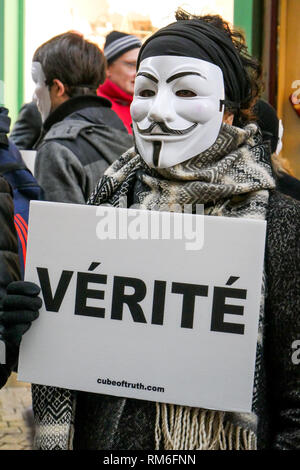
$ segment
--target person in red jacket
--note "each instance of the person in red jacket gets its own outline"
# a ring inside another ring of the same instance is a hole
[[[141,41],[135,36],[113,30],[106,38],[104,50],[104,54],[107,60],[108,65],[107,70],[107,78],[103,85],[98,88],[98,95],[109,99],[112,103],[112,108],[123,122],[129,133],[132,134],[131,123],[130,107],[133,97],[136,72],[136,66],[137,58],[141,45]]]

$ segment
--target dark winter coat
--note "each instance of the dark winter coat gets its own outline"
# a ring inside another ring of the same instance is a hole
[[[127,132],[122,122],[111,108],[110,102],[106,99],[94,96],[79,96],[68,100],[58,107],[48,118],[44,124],[44,132],[37,146],[37,155],[35,165],[35,175],[45,194],[45,200],[49,201],[70,203],[85,204],[89,196],[105,171],[122,153],[132,146],[132,138]]]
[[[18,246],[16,232],[14,224],[14,215],[13,202],[11,190],[9,185],[3,177],[0,177],[0,262],[0,311],[2,306],[2,301],[5,294],[7,286],[12,282],[20,279],[20,272],[18,252]],[[0,388],[4,386],[13,368],[17,364],[18,348],[12,348],[11,346],[7,346],[6,353],[6,365],[0,364]],[[1,337],[1,321],[0,323],[0,339]]]
[[[42,129],[42,118],[37,106],[34,102],[25,104],[20,111],[17,119],[10,134],[10,138],[13,143],[21,150],[32,150],[35,144],[38,140],[40,136]]]
[[[284,194],[285,194],[299,201],[300,201],[300,180],[292,176],[287,173],[282,171],[283,172],[279,172],[276,176],[276,184],[277,190]]]

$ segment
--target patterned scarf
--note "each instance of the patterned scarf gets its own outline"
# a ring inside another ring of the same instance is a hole
[[[96,205],[105,204],[119,206],[126,196],[129,205],[138,204],[143,208],[154,209],[173,210],[174,205],[197,204],[204,204],[205,214],[221,216],[265,219],[268,204],[269,190],[275,187],[268,152],[263,144],[256,124],[250,124],[243,129],[223,124],[217,140],[208,150],[193,158],[171,168],[156,170],[150,169],[133,149],[129,150],[106,171],[87,203]],[[252,413],[231,413],[156,403],[155,443],[156,449],[178,450],[256,449],[257,410],[260,392],[259,387],[263,354],[263,346],[262,342],[265,292],[265,277],[262,290],[254,385]],[[33,402],[36,424],[36,447],[40,449],[72,449],[73,429],[77,393],[52,387],[33,385]]]
[[[137,204],[146,209],[160,208],[172,210],[172,206],[188,204],[205,204],[205,214],[239,217],[251,217],[264,219],[268,200],[268,189],[274,188],[274,181],[270,165],[269,155],[261,141],[256,124],[251,124],[243,129],[223,124],[222,128],[215,144],[199,155],[187,161],[170,168],[155,170],[151,170],[134,150],[130,149],[108,169],[98,184],[88,203],[96,205],[105,204],[119,206],[125,196],[129,199],[129,205]]]

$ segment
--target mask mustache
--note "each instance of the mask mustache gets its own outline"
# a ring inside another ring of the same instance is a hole
[[[138,132],[142,135],[153,135],[153,136],[169,134],[170,135],[184,135],[192,131],[199,124],[195,123],[193,125],[186,129],[182,130],[175,130],[170,128],[163,122],[154,122],[146,129],[140,129],[138,125],[137,126]],[[157,126],[162,130],[163,134],[151,134],[152,130]]]

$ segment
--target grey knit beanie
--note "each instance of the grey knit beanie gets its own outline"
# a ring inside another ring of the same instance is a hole
[[[113,31],[107,35],[104,50],[104,54],[107,60],[108,64],[110,64],[116,60],[116,59],[130,50],[141,47],[142,45],[141,41],[136,36],[116,31]]]

